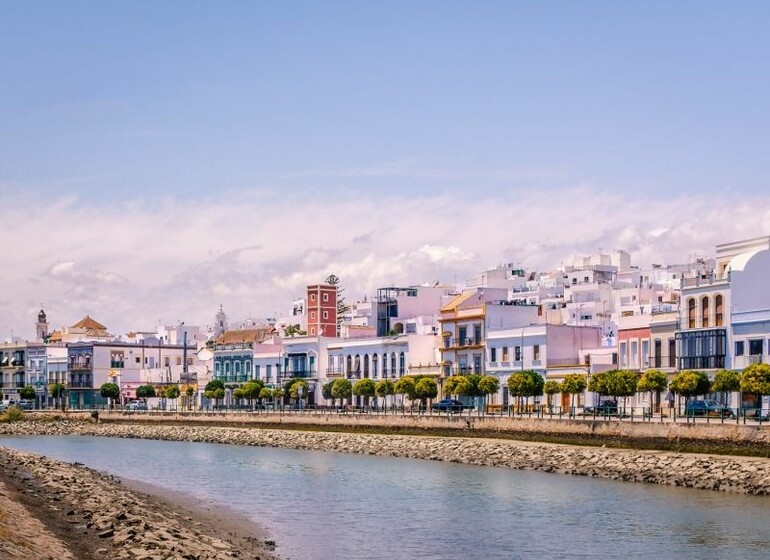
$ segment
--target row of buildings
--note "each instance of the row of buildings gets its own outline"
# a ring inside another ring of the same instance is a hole
[[[381,288],[374,294],[349,306],[340,305],[337,286],[324,284],[308,286],[305,294],[293,302],[291,312],[282,318],[231,325],[221,305],[212,327],[205,329],[181,324],[113,337],[105,326],[88,317],[69,327],[50,332],[44,310],[38,316],[36,342],[8,341],[0,347],[0,369],[4,398],[15,398],[23,386],[34,386],[39,406],[54,404],[49,387],[63,383],[69,407],[86,407],[101,403],[99,387],[110,380],[120,386],[122,399],[134,399],[138,385],[177,385],[196,407],[206,403],[202,391],[209,379],[221,379],[227,388],[226,399],[231,399],[233,389],[253,378],[273,386],[295,377],[308,381],[307,404],[327,405],[320,387],[333,379],[395,379],[411,373],[435,377],[439,384],[450,375],[470,373],[499,376],[501,389],[492,401],[504,405],[509,403],[506,382],[511,373],[529,368],[558,381],[570,373],[592,374],[613,369],[661,369],[672,376],[679,370],[738,369],[770,359],[770,293],[766,281],[770,273],[770,236],[718,245],[713,258],[696,259],[684,265],[632,266],[630,255],[622,251],[582,258],[551,272],[528,271],[511,265],[501,265],[467,281],[464,289],[439,284]],[[730,406],[758,406],[753,395],[734,396]],[[632,405],[651,406],[648,395],[639,395]],[[586,393],[579,404],[590,404],[594,396]]]

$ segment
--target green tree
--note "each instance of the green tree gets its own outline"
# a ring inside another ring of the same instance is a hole
[[[204,389],[204,394],[207,398],[215,401],[215,407],[218,403],[218,401],[224,398],[225,391],[225,387],[223,381],[215,378],[209,381],[206,385]]]
[[[561,384],[554,380],[545,381],[543,390],[547,398],[547,405],[550,413],[552,409],[552,395],[562,392]]]
[[[741,372],[734,370],[718,370],[715,374],[712,386],[712,391],[721,393],[725,400],[728,393],[740,391],[741,387]]]
[[[65,405],[63,399],[67,387],[64,384],[56,383],[53,384],[49,385],[49,391],[51,395],[55,400],[59,401],[58,405],[54,403],[56,407],[61,406],[63,412]]]
[[[285,394],[283,387],[274,387],[271,392],[271,396],[273,399],[275,404],[278,404],[282,409],[282,400]]]
[[[23,399],[30,400],[35,398],[35,391],[34,387],[28,385],[21,388],[19,392],[21,398]]]
[[[261,391],[264,387],[264,383],[260,380],[249,380],[241,387],[243,398],[247,399],[253,406],[253,401],[259,399]]]
[[[294,399],[301,407],[301,401],[302,397],[307,397],[309,390],[309,386],[307,382],[303,379],[295,379],[289,387],[288,393],[292,399]]]
[[[533,370],[525,370],[514,372],[508,379],[508,383],[509,393],[519,399],[519,410],[523,409],[521,399],[525,399],[528,401],[529,397],[537,396],[543,394],[544,380],[542,376]]]
[[[192,411],[193,401],[193,397],[195,393],[195,391],[192,386],[188,386],[185,391],[185,393],[187,397],[187,408]]]
[[[263,387],[260,391],[259,396],[260,400],[264,400],[271,399],[273,395],[273,393],[271,389],[267,387]]]
[[[562,393],[570,395],[570,415],[574,415],[574,396],[583,392],[587,386],[585,375],[575,373],[575,374],[566,374],[563,381],[561,384]]]
[[[387,397],[395,394],[394,390],[394,386],[393,382],[388,379],[382,379],[376,384],[375,391],[377,396],[383,399],[383,408],[387,411],[386,401]]]
[[[443,385],[443,392],[445,396],[449,397],[462,394],[464,393],[464,387],[467,383],[465,376],[457,375],[453,375],[445,378]]]
[[[412,400],[416,397],[415,379],[411,376],[405,376],[395,381],[394,388],[395,394],[402,395],[402,407],[403,405],[403,398],[406,397]]]
[[[692,396],[705,395],[710,391],[710,382],[707,375],[703,371],[688,370],[684,370],[675,375],[669,384],[669,389],[678,395],[685,397],[686,403]]]
[[[350,381],[343,378],[334,380],[332,387],[332,394],[335,399],[340,399],[343,405],[345,400],[351,397],[352,393],[352,385]]]
[[[740,377],[740,389],[744,392],[756,394],[760,399],[760,407],[761,405],[761,396],[770,395],[770,365],[762,363],[760,364],[752,364],[744,369]]]
[[[299,324],[294,324],[292,325],[288,325],[284,330],[284,336],[289,337],[300,336],[304,336],[308,333],[306,331],[301,329]]]
[[[171,385],[164,388],[163,394],[164,398],[173,400],[175,402],[174,406],[176,407],[176,401],[180,394],[180,388],[176,385]]]
[[[341,326],[344,314],[348,312],[351,308],[345,303],[344,290],[340,284],[340,279],[336,274],[331,274],[325,278],[325,282],[329,285],[336,287],[337,305],[337,325],[336,332],[337,336],[341,336]]]
[[[660,394],[668,385],[666,373],[656,369],[648,369],[642,373],[637,385],[637,390],[644,392],[649,392],[651,405],[655,409],[659,409],[660,403]]]
[[[156,392],[154,386],[150,385],[139,385],[136,390],[136,394],[137,398],[143,399],[152,398],[156,396]]]
[[[617,398],[623,398],[625,403],[625,398],[634,395],[637,391],[638,375],[636,371],[630,370],[620,370],[616,369],[604,372],[593,374],[590,379],[587,387],[589,391],[597,393],[603,396],[610,396],[617,400]]]
[[[376,383],[371,379],[365,378],[357,381],[352,387],[352,393],[357,396],[364,398],[364,406],[368,407],[370,398],[374,396],[376,392]]]
[[[481,377],[478,383],[478,388],[483,397],[484,401],[482,406],[482,410],[486,410],[486,402],[487,396],[496,394],[499,390],[500,384],[499,378],[489,375]]]
[[[438,385],[434,378],[426,377],[422,377],[417,380],[415,384],[415,397],[420,400],[420,406],[423,411],[427,408],[427,400],[433,400],[438,394]]]
[[[334,396],[332,391],[333,387],[334,381],[329,381],[322,386],[322,395],[325,400],[332,400],[332,407],[335,407],[336,402],[336,398]]]

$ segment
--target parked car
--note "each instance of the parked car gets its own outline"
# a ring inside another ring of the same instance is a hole
[[[133,400],[126,404],[125,410],[130,411],[144,411],[148,410],[147,403],[143,401]]]
[[[685,411],[685,416],[706,416],[729,417],[733,417],[733,413],[730,408],[713,400],[691,400],[686,404]]]
[[[618,412],[618,405],[616,401],[610,400],[606,400],[599,403],[597,406],[587,407],[583,410],[585,414],[607,415],[616,415]]]
[[[17,404],[21,409],[26,410],[33,410],[34,408],[34,404],[35,404],[33,400],[21,399]]]
[[[462,412],[463,410],[473,408],[471,405],[467,405],[457,400],[453,399],[444,399],[437,402],[432,405],[432,410],[442,412]]]

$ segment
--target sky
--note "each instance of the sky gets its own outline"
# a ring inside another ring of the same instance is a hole
[[[309,284],[337,273],[349,302],[372,296],[378,287],[436,282],[456,284],[491,266],[510,261],[529,269],[550,270],[579,256],[618,249],[630,251],[634,264],[683,263],[697,256],[712,256],[717,243],[770,234],[770,169],[766,155],[770,131],[769,2],[645,2],[391,1],[387,2],[117,1],[0,0],[0,241],[6,249],[0,272],[0,337],[32,338],[41,303],[53,328],[69,326],[89,313],[116,334],[168,324],[211,324],[221,303],[232,320],[282,315]]]

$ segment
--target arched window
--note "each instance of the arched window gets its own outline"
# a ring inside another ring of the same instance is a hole
[[[224,372],[225,376],[229,375],[231,369],[231,365],[230,361],[226,361],[224,364]]]
[[[719,327],[723,326],[723,296],[720,294],[715,297],[715,326]]]
[[[216,376],[220,376],[222,371],[221,365],[222,366],[221,362],[217,361],[215,364],[215,368]]]
[[[369,378],[369,369],[370,363],[369,356],[367,353],[364,357],[364,369],[363,373],[365,378]]]
[[[397,375],[396,364],[396,355],[394,351],[392,354],[391,352],[390,364],[391,370],[394,377]]]
[[[350,374],[352,371],[352,357],[351,355],[347,355],[346,360],[346,369],[345,374]]]
[[[399,358],[399,372],[402,377],[405,373],[405,353],[401,351]]]
[[[251,361],[247,360],[244,363],[244,373],[251,377],[252,370],[252,366]]]
[[[701,301],[701,307],[702,325],[704,328],[709,327],[709,296],[704,296]]]
[[[695,328],[696,324],[696,302],[694,298],[690,298],[688,301],[688,318],[687,323],[689,329]]]
[[[382,374],[383,378],[387,378],[388,376],[388,358],[387,353],[383,353],[382,356]]]
[[[378,376],[378,356],[376,353],[372,355],[372,376],[375,378],[379,377]]]
[[[234,363],[234,372],[232,372],[236,375],[239,375],[241,370],[241,362],[237,360]]]

